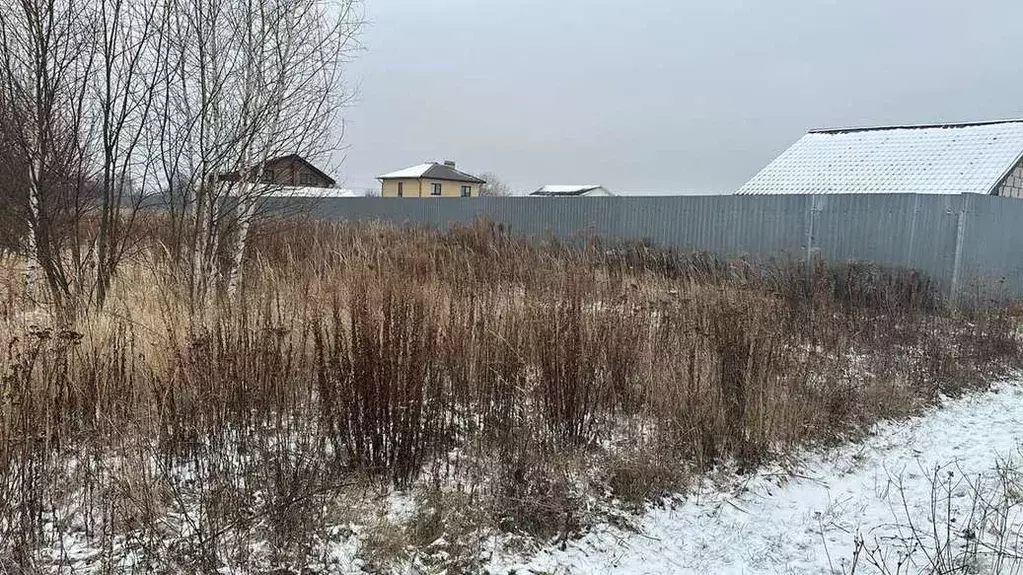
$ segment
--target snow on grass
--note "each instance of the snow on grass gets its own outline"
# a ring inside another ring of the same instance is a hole
[[[893,573],[900,546],[904,552],[913,547],[910,520],[921,533],[956,539],[957,526],[946,532],[946,517],[969,517],[979,483],[997,481],[992,472],[998,461],[1017,455],[1023,436],[1023,383],[998,384],[993,391],[945,401],[943,406],[910,420],[882,424],[865,442],[803,455],[796,469],[767,469],[742,480],[707,481],[680,502],[653,509],[637,521],[635,533],[604,525],[559,548],[548,548],[527,559],[497,555],[488,568],[489,573],[610,573],[639,574],[668,573],[849,573],[859,537],[879,555],[888,551]],[[910,561],[918,566],[908,572],[917,572],[927,560],[926,549],[917,549]],[[1017,508],[1007,527],[1019,534],[1023,520]],[[875,572],[862,556],[858,572]]]

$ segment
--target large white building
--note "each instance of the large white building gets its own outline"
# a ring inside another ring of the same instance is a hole
[[[906,193],[937,194],[973,193],[1023,198],[1023,120],[965,123],[812,130],[774,160],[737,191],[741,195],[774,194]]]

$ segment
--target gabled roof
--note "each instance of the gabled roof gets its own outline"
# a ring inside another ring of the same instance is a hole
[[[609,194],[608,190],[603,190],[602,186],[593,184],[587,185],[545,185],[530,194],[533,196],[579,196],[597,190],[602,190]]]
[[[327,181],[329,186],[333,186],[337,183],[335,180],[298,154],[288,154],[290,155],[281,156],[269,159],[264,162],[264,166],[272,169],[275,165],[291,161],[296,161]],[[237,181],[239,177],[238,171],[233,171],[220,174],[219,178],[223,181]]]
[[[950,194],[970,193],[991,194],[1023,156],[1023,120],[987,122],[812,130],[741,187],[737,194],[909,193]]]
[[[380,180],[395,179],[416,179],[421,178],[483,184],[485,180],[461,171],[452,166],[436,162],[428,162],[386,174],[376,177]]]
[[[300,163],[321,177],[328,181],[330,186],[334,186],[337,182],[335,180],[298,154],[289,154],[289,155],[277,157],[266,161],[266,165],[269,166],[294,160]]]

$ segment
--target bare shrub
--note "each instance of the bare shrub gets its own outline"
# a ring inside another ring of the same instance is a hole
[[[349,323],[343,323],[341,310],[335,306],[329,334],[317,334],[317,356],[319,396],[325,418],[332,424],[337,450],[344,448],[355,464],[366,468],[390,472],[396,486],[407,487],[419,475],[425,456],[432,450],[442,422],[439,411],[442,407],[440,372],[436,365],[437,323],[427,318],[430,311],[424,295],[389,284],[379,284],[382,291],[378,296],[370,293],[366,283],[356,283],[348,305]]]
[[[612,497],[634,511],[642,511],[647,504],[660,502],[663,498],[684,491],[689,477],[685,463],[676,459],[675,455],[670,451],[654,445],[649,445],[611,455],[608,461],[602,462],[601,466],[605,471],[605,481]]]
[[[847,560],[844,572],[855,573],[868,566],[885,575],[920,572],[950,574],[989,573],[995,575],[1023,573],[1023,476],[1013,461],[1002,461],[990,473],[973,476],[965,476],[955,464],[936,467],[930,475],[931,490],[929,512],[924,518],[911,513],[906,489],[900,478],[894,478],[898,500],[894,506],[894,524],[877,528],[877,532],[857,535],[853,557]]]
[[[493,496],[491,512],[497,528],[505,532],[525,534],[542,541],[558,536],[567,537],[577,532],[583,524],[581,504],[583,496],[578,491],[572,473],[573,467],[568,459],[554,454],[540,455],[534,451],[522,449],[512,458],[503,462],[497,471],[495,481],[496,491]]]

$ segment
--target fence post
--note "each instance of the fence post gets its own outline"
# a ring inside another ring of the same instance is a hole
[[[821,211],[823,202],[823,197],[817,194],[805,196],[807,199],[805,233],[806,231],[805,243],[806,255],[805,253],[806,271],[808,283],[812,285],[813,277],[813,264],[814,242],[816,233],[817,215]]]
[[[920,194],[913,194],[913,204],[910,225],[907,250],[905,263],[905,267],[912,269],[917,267],[914,262],[917,223],[920,210]]]
[[[958,198],[960,204],[957,219],[956,238],[953,263],[952,275],[950,289],[950,298],[953,302],[958,303],[960,299],[962,264],[963,257],[962,255],[967,217],[969,194],[961,194]]]

